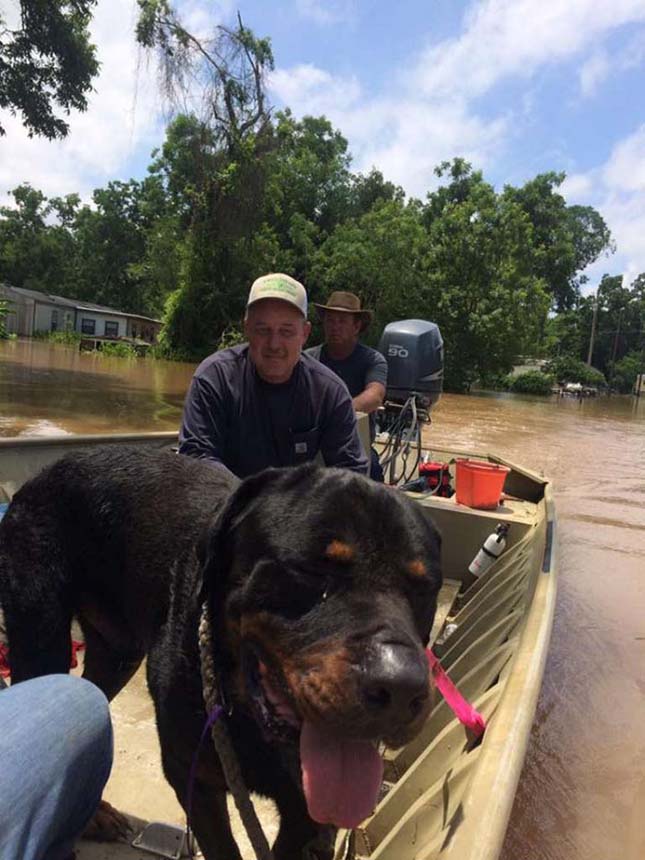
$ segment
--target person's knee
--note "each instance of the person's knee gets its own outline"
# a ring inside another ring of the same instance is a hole
[[[113,748],[113,740],[112,727],[107,699],[100,689],[85,679],[70,675],[51,675],[33,679],[22,684],[34,684],[30,694],[47,705],[42,709],[49,719],[55,719],[58,723],[57,734],[63,737],[74,738],[74,748],[77,756],[90,760],[95,767],[103,771],[106,779],[111,767]]]
[[[100,689],[88,681],[74,676],[61,676],[67,678],[72,682],[69,686],[70,708],[70,716],[75,724],[78,731],[85,739],[89,748],[93,748],[97,759],[108,762],[108,773],[111,766],[113,743],[113,737],[108,700]]]

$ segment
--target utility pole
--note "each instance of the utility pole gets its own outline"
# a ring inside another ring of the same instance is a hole
[[[620,332],[623,309],[619,309],[617,327],[615,334],[610,369],[611,376],[610,379],[610,391],[615,375],[615,363]]]
[[[598,304],[598,295],[596,291],[594,301],[592,322],[587,362],[586,362],[588,366],[592,366],[592,359],[595,334],[597,320]]]
[[[640,339],[642,348],[641,352],[640,373],[637,374],[636,381],[636,394],[637,400],[641,395],[641,391],[645,382],[645,339],[644,335],[645,325],[645,313],[641,312],[640,327]]]

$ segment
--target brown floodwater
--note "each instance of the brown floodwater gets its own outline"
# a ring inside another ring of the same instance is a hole
[[[643,860],[645,856],[645,401],[619,397],[579,400],[534,399],[503,395],[477,396],[444,395],[434,411],[426,442],[469,450],[492,451],[545,474],[554,481],[559,527],[559,595],[551,647],[531,740],[504,848],[503,860]],[[193,365],[81,355],[73,349],[38,342],[0,342],[0,436],[167,430],[176,429]]]

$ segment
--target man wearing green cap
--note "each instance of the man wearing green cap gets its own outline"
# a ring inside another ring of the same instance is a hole
[[[180,453],[205,460],[242,478],[271,466],[291,466],[314,459],[319,452],[326,465],[342,467],[366,474],[367,459],[360,443],[351,399],[345,386],[333,372],[301,351],[312,328],[307,319],[307,296],[303,285],[286,274],[274,273],[258,278],[250,289],[243,329],[248,343],[214,353],[202,362],[195,372],[185,403],[180,438]]]

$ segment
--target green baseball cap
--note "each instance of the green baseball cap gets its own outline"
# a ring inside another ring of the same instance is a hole
[[[247,303],[247,308],[254,303],[263,299],[275,299],[287,302],[296,307],[306,319],[307,315],[307,294],[303,285],[288,275],[281,273],[272,273],[260,277],[254,281],[250,290]]]

